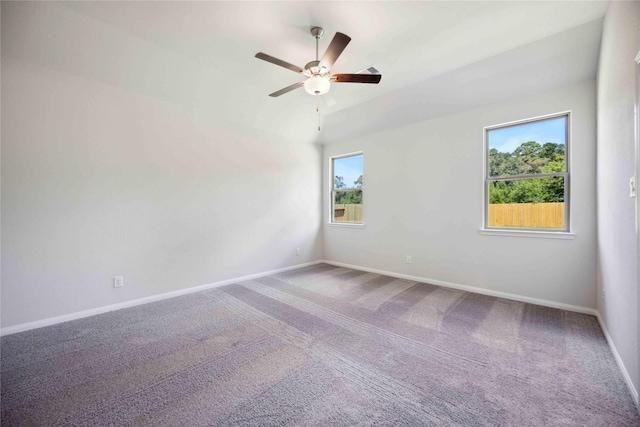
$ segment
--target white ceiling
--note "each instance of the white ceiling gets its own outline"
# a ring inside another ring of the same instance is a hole
[[[470,2],[326,2],[124,2],[2,3],[2,55],[170,102],[200,119],[224,120],[301,140],[327,142],[455,112],[554,87],[595,76],[602,23],[607,2],[592,1]],[[254,54],[261,51],[302,67],[315,57],[315,44],[308,30],[313,26],[322,26],[326,32],[320,46],[321,55],[337,30],[353,38],[331,71],[350,74],[373,64],[384,74],[380,85],[332,84],[331,94],[336,103],[332,108],[300,89],[273,99],[266,95],[302,79],[296,73],[254,58]],[[320,109],[323,132],[317,132],[316,104]]]

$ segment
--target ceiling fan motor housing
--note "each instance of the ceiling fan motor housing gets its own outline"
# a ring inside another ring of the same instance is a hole
[[[330,70],[324,67],[319,67],[320,61],[316,60],[310,62],[305,65],[305,69],[303,74],[308,77],[314,76],[315,75],[319,75],[323,77],[328,77]]]

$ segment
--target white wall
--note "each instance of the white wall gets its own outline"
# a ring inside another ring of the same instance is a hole
[[[636,391],[640,385],[639,370],[638,267],[638,253],[636,235],[635,199],[629,197],[629,178],[635,175],[634,155],[634,129],[635,57],[640,50],[640,2],[611,2],[605,18],[598,74],[598,160],[597,165],[598,223],[598,289],[604,293],[599,292],[598,307],[606,327]]]
[[[595,81],[590,80],[548,92],[457,114],[425,121],[417,124],[326,145],[324,149],[324,252],[327,260],[441,281],[594,309],[596,305],[595,252]],[[572,110],[571,181],[572,206],[571,227],[576,236],[574,240],[537,239],[480,235],[483,207],[483,127],[567,110]],[[357,229],[329,226],[330,196],[329,156],[362,150],[364,153],[364,228]],[[413,256],[413,264],[405,264],[405,255]]]
[[[260,134],[248,128],[213,118],[201,120],[170,103],[78,77],[4,57],[2,61],[2,328],[227,279],[322,259],[320,175],[321,159],[319,147],[277,135]],[[125,288],[113,289],[112,276],[124,275]],[[296,246],[302,249],[301,257],[294,254]]]

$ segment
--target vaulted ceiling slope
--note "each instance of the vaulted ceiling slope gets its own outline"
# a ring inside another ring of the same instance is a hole
[[[2,58],[26,62],[169,102],[200,119],[223,120],[307,142],[331,142],[460,111],[595,76],[601,29],[606,3],[597,1],[467,2],[314,2],[2,2]],[[266,95],[300,80],[298,75],[253,57],[259,50],[302,67],[315,57],[314,40],[309,33],[311,26],[322,26],[327,34],[320,43],[322,53],[337,30],[353,38],[332,71],[351,74],[373,64],[384,74],[380,85],[333,85],[330,92],[336,103],[331,107],[300,89],[275,99]],[[318,120],[324,123],[322,132],[317,131]],[[314,107],[320,106],[320,118]]]
[[[321,139],[330,142],[393,128],[471,109],[559,87],[595,77],[596,73],[603,20],[599,19],[546,38],[476,62],[437,76],[423,80],[384,94],[370,101],[346,109],[337,114],[332,114],[327,117]]]

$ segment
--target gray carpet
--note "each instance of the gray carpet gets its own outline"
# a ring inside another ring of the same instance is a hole
[[[153,426],[241,425],[350,426],[366,425],[449,426],[640,426],[640,420],[595,317],[337,267],[323,264],[5,337],[1,341],[1,422],[3,426],[97,426],[120,425]]]

